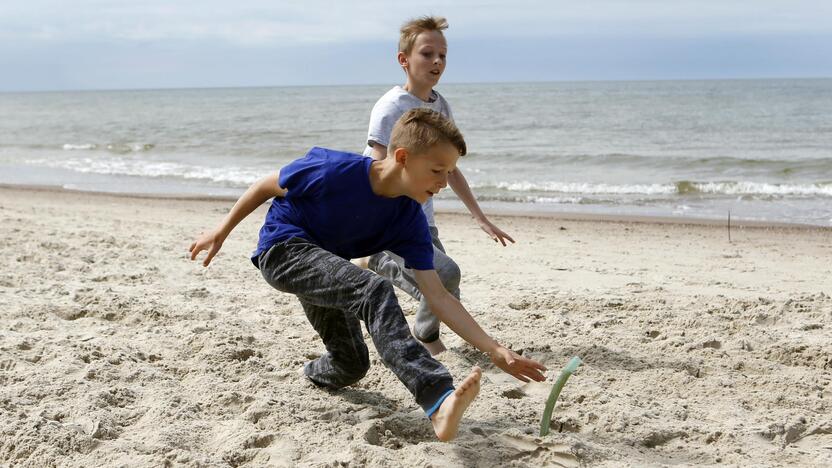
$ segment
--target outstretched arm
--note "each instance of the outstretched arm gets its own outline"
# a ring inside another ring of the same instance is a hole
[[[546,378],[541,372],[547,369],[538,362],[521,356],[502,346],[485,332],[456,298],[446,291],[435,270],[414,270],[415,278],[423,295],[427,300],[431,310],[441,321],[450,327],[453,331],[479,350],[488,354],[493,363],[504,371],[525,383],[531,379],[537,381],[542,381]]]
[[[489,221],[479,206],[462,172],[458,168],[448,176],[448,183],[453,190],[469,211],[473,216],[483,231],[484,231],[496,242],[500,242],[503,246],[507,245],[506,240],[514,243],[513,238]]]
[[[241,196],[230,211],[213,231],[203,234],[191,244],[189,250],[191,260],[195,260],[198,254],[203,250],[207,250],[208,254],[203,262],[203,266],[207,266],[220,249],[224,241],[231,232],[239,223],[259,206],[269,199],[278,196],[285,196],[287,190],[278,186],[279,173],[275,173],[256,182]]]

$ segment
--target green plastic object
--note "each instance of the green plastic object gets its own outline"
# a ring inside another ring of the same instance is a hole
[[[563,387],[570,376],[582,362],[580,358],[575,355],[563,369],[557,379],[548,397],[540,424],[540,437],[547,435],[550,431],[551,418],[554,407],[557,400]]]

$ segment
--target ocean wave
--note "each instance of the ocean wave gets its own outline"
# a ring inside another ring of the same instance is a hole
[[[143,152],[152,150],[155,146],[153,143],[109,143],[102,146],[101,148],[111,153],[124,154],[132,152]],[[88,151],[97,150],[101,147],[95,143],[83,143],[79,144],[71,143],[62,144],[62,149],[68,151]]]
[[[604,195],[616,195],[639,194],[653,195],[662,194],[671,194],[676,192],[676,187],[672,184],[650,184],[616,185],[600,183],[554,182],[539,183],[525,182],[500,182],[492,186],[502,190],[518,192],[553,192],[579,194]]]
[[[758,182],[700,182],[680,181],[675,184],[679,194],[692,194],[696,193],[734,195],[790,196],[813,196],[832,197],[832,183],[796,184],[778,184]]]
[[[63,150],[71,151],[76,150],[95,150],[99,145],[91,143],[81,144],[71,144],[67,143],[62,146]]]
[[[102,158],[76,158],[63,160],[32,159],[25,162],[33,165],[68,170],[76,172],[106,175],[114,175],[157,178],[165,177],[169,178],[196,179],[242,187],[249,185],[260,178],[264,174],[260,171],[235,167],[199,167],[169,162],[160,162],[124,159]]]
[[[512,160],[522,164],[545,164],[549,167],[560,165],[576,166],[586,168],[622,168],[645,167],[654,170],[659,169],[685,172],[690,170],[703,171],[711,171],[715,173],[732,170],[739,171],[753,171],[757,173],[777,173],[788,174],[796,172],[811,172],[832,173],[832,157],[813,157],[762,158],[730,156],[718,156],[704,157],[692,155],[676,155],[668,154],[648,155],[625,153],[601,153],[555,154],[530,153],[526,154],[512,154]]]
[[[522,182],[503,182],[488,184],[473,184],[472,187],[482,189],[490,188],[508,192],[561,193],[565,194],[622,196],[631,195],[654,196],[669,195],[695,195],[699,194],[741,196],[760,196],[779,197],[792,196],[815,197],[832,197],[832,182],[797,184],[784,184],[746,181],[732,181],[710,182],[682,181],[660,184],[616,184],[565,182]]]
[[[619,198],[652,200],[674,197],[716,196],[747,197],[766,199],[792,198],[797,197],[832,198],[832,181],[800,184],[745,181],[698,181],[682,180],[668,183],[618,184],[577,182],[532,182],[528,181],[471,183],[472,188],[478,189],[480,196],[488,199],[535,203],[595,204],[602,200],[610,202]],[[247,186],[259,179],[265,171],[259,167],[219,167],[197,166],[173,162],[155,161],[130,157],[104,156],[60,159],[30,159],[26,163],[38,166],[69,170],[74,172],[156,178],[160,177],[201,180],[212,183],[241,187]]]

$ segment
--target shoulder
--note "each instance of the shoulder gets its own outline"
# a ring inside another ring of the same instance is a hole
[[[436,101],[439,105],[441,114],[442,113],[447,116],[452,118],[451,108],[450,104],[444,96],[434,89],[433,91],[436,95]]]
[[[372,110],[370,120],[370,133],[381,131],[389,133],[394,123],[408,110],[416,106],[408,101],[409,94],[399,87],[394,87],[378,100]],[[379,142],[386,145],[386,141]]]
[[[341,168],[363,164],[367,157],[354,153],[319,147],[314,147],[307,156],[319,161],[322,167],[331,168]]]
[[[318,147],[314,147],[304,157],[293,162],[280,171],[279,183],[281,187],[289,189],[287,197],[316,196],[329,191],[332,187],[331,182],[359,179],[365,176],[372,159],[356,154]]]
[[[359,154],[328,149],[323,149],[327,154],[327,163],[324,169],[325,178],[329,180],[343,177],[364,179],[366,177],[369,167],[373,160],[372,158]]]
[[[399,87],[394,87],[389,90],[379,98],[376,102],[374,106],[374,111],[377,109],[391,106],[396,104],[400,99],[400,94],[397,88]]]
[[[448,102],[446,98],[438,91],[434,89],[433,92],[435,93],[437,101],[444,103],[444,104],[448,104]]]
[[[302,170],[309,171],[315,171],[324,174],[331,172],[342,172],[352,167],[357,166],[359,167],[366,163],[366,157],[357,154],[319,147],[313,147],[305,156],[293,162],[288,167],[295,169],[291,172],[297,172]]]
[[[389,111],[395,111],[401,114],[412,108],[421,106],[419,100],[399,86],[395,86],[386,93],[378,100],[374,109],[386,109]]]

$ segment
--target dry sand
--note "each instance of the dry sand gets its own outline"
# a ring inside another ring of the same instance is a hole
[[[497,247],[465,215],[439,215],[442,240],[463,271],[463,302],[493,337],[549,365],[552,377],[574,354],[586,361],[563,390],[549,437],[536,437],[549,384],[524,385],[496,371],[483,356],[445,329],[444,340],[450,349],[440,359],[459,378],[477,363],[486,371],[481,394],[466,415],[456,442],[435,442],[429,423],[398,380],[380,363],[371,345],[372,370],[357,386],[335,393],[314,388],[295,372],[323,347],[292,296],[272,290],[248,261],[264,211],[263,207],[236,229],[209,270],[186,259],[186,247],[199,231],[214,226],[231,205],[228,201],[152,199],[3,188],[0,197],[0,466],[573,466],[832,465],[832,230],[776,227],[734,228],[730,244],[724,226],[508,217],[494,219],[519,241],[511,247]],[[402,299],[405,314],[412,315],[416,303]]]

